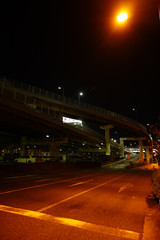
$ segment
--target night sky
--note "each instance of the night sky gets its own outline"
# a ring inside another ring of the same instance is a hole
[[[55,1],[51,0],[39,1],[9,1],[5,0],[0,2],[0,21],[1,25],[0,50],[0,75],[44,88],[58,93],[57,87],[61,85],[64,89],[65,96],[77,99],[80,91],[84,92],[83,101],[95,105],[135,118],[144,124],[158,121],[160,98],[159,93],[160,89],[159,84],[160,50],[160,24],[158,14],[158,0],[63,0]],[[125,24],[119,25],[115,22],[116,14],[123,8],[128,9],[129,19]],[[131,110],[136,108],[136,113]]]

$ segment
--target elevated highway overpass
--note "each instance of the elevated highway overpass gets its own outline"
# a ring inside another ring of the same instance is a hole
[[[42,132],[47,134],[49,132],[57,136],[62,135],[77,139],[77,138],[81,141],[87,140],[93,143],[98,142],[104,141],[104,136],[102,136],[93,130],[86,127],[81,128],[77,128],[67,125],[62,122],[62,114],[68,114],[80,118],[99,123],[100,127],[102,125],[106,127],[111,125],[120,129],[127,131],[131,135],[129,136],[137,138],[139,137],[144,139],[146,145],[152,145],[150,136],[147,132],[146,128],[141,124],[134,120],[119,114],[88,104],[71,99],[64,96],[58,95],[53,92],[51,92],[32,86],[23,83],[7,81],[6,79],[0,79],[0,94],[1,92],[0,106],[1,114],[3,112],[4,120],[2,116],[1,122],[3,122],[5,128],[6,119],[16,125],[16,121],[21,128],[21,134],[28,134],[32,128],[33,133],[35,132],[41,134]],[[12,112],[14,117],[16,114],[16,119],[10,119],[11,114]],[[27,126],[29,126],[30,130],[27,130]]]
[[[39,136],[44,136],[48,134],[56,136],[66,136],[72,139],[78,139],[82,141],[86,139],[90,142],[95,143],[104,141],[104,136],[99,134],[95,131],[89,128],[85,127],[74,127],[70,125],[64,123],[60,120],[58,115],[53,115],[53,116],[45,114],[42,112],[35,111],[35,110],[23,105],[16,101],[14,101],[3,96],[0,96],[0,105],[1,117],[0,121],[1,123],[0,128],[1,132],[8,132],[13,134],[22,136],[24,135],[30,137],[35,136],[41,137]]]
[[[131,133],[132,136],[146,137],[146,138],[150,139],[149,135],[146,128],[143,125],[136,121],[123,115],[92,105],[72,99],[64,97],[64,96],[56,94],[55,93],[22,83],[18,82],[12,82],[0,79],[1,89],[1,95],[12,97],[13,100],[19,101],[25,105],[27,105],[34,109],[38,108],[39,110],[44,112],[44,108],[49,115],[51,109],[52,110],[65,113],[93,121],[98,122],[102,125],[111,124],[118,128],[126,130]]]

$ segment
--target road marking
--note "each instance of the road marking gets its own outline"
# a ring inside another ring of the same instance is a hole
[[[121,176],[112,179],[106,182],[103,182],[103,183],[91,188],[84,191],[78,193],[67,198],[55,203],[45,207],[38,210],[40,212],[42,212],[56,206],[69,200],[81,195],[89,192],[102,186],[104,186],[104,185],[114,181],[122,177],[123,176],[125,175],[123,174],[124,175],[119,175]]]
[[[55,182],[54,182],[43,184],[38,185],[34,186],[27,187],[18,189],[11,190],[3,192],[0,192],[0,195],[12,193],[20,191],[22,191],[30,189],[37,188],[45,186],[53,185],[59,183],[65,182],[73,180],[87,177],[92,176],[94,175],[92,174],[90,175],[88,175],[74,178],[63,180]]]
[[[43,182],[51,180],[58,180],[56,179],[42,179],[34,181],[35,182]]]
[[[1,205],[0,206],[0,211],[10,213],[19,215],[33,218],[58,224],[62,224],[68,226],[73,227],[98,233],[107,235],[116,236],[123,238],[125,238],[135,240],[139,240],[140,238],[140,233],[128,230],[121,229],[117,228],[113,228],[105,226],[78,220],[69,218],[58,217],[47,214],[42,213],[35,211],[28,210],[19,208],[14,208],[9,206]]]
[[[121,162],[126,161],[126,159],[124,159],[111,163],[102,165],[102,167],[105,167],[114,165]]]
[[[21,175],[21,176],[7,177],[4,179],[15,179],[28,177],[35,176],[33,175]]]
[[[73,187],[74,186],[81,185],[94,180],[95,179],[91,179],[91,180],[80,182],[67,186],[69,187]]]
[[[125,186],[121,187],[120,188],[118,192],[119,193],[127,189],[128,188],[133,186],[133,184],[127,183]]]
[[[52,178],[46,179],[42,179],[34,181],[35,182],[42,182],[46,181],[59,180],[62,178],[60,177],[56,178]]]

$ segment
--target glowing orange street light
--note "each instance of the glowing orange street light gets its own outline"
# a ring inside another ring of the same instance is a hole
[[[128,19],[128,17],[127,13],[122,13],[117,16],[117,20],[119,23],[123,23],[124,22]]]

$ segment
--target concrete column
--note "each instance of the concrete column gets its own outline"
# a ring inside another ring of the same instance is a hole
[[[59,152],[60,147],[59,143],[56,143],[55,146],[55,161],[59,161],[60,155],[60,150]]]
[[[100,128],[105,130],[105,134],[106,148],[106,155],[108,155],[109,156],[111,151],[110,146],[110,129],[114,127],[113,125],[105,125],[107,126],[103,126]]]
[[[120,138],[120,158],[124,158],[124,139],[122,138]]]
[[[141,140],[139,140],[139,144],[140,154],[140,163],[143,163],[144,162],[143,149],[143,141]]]
[[[54,156],[55,154],[55,146],[54,137],[53,137],[50,143],[50,151],[49,149],[50,156]]]
[[[50,145],[50,156],[53,156],[54,157],[54,161],[58,160],[59,158],[59,148],[60,144],[59,143],[55,141],[54,137],[53,137],[51,142]]]
[[[152,162],[153,154],[153,150],[152,146],[145,146],[146,153],[147,163],[148,164],[150,164]]]
[[[146,150],[146,156],[147,164],[150,164],[150,154],[149,147],[148,147],[144,150]]]
[[[14,145],[13,144],[9,144],[8,148],[7,153],[13,153]]]
[[[65,162],[66,162],[66,156],[67,158],[66,154],[62,154],[62,161]]]
[[[21,138],[21,152],[20,153],[21,157],[23,157],[27,155],[26,142],[26,137],[24,136],[22,137]]]
[[[105,128],[105,134],[106,148],[106,155],[110,155],[110,128]]]

